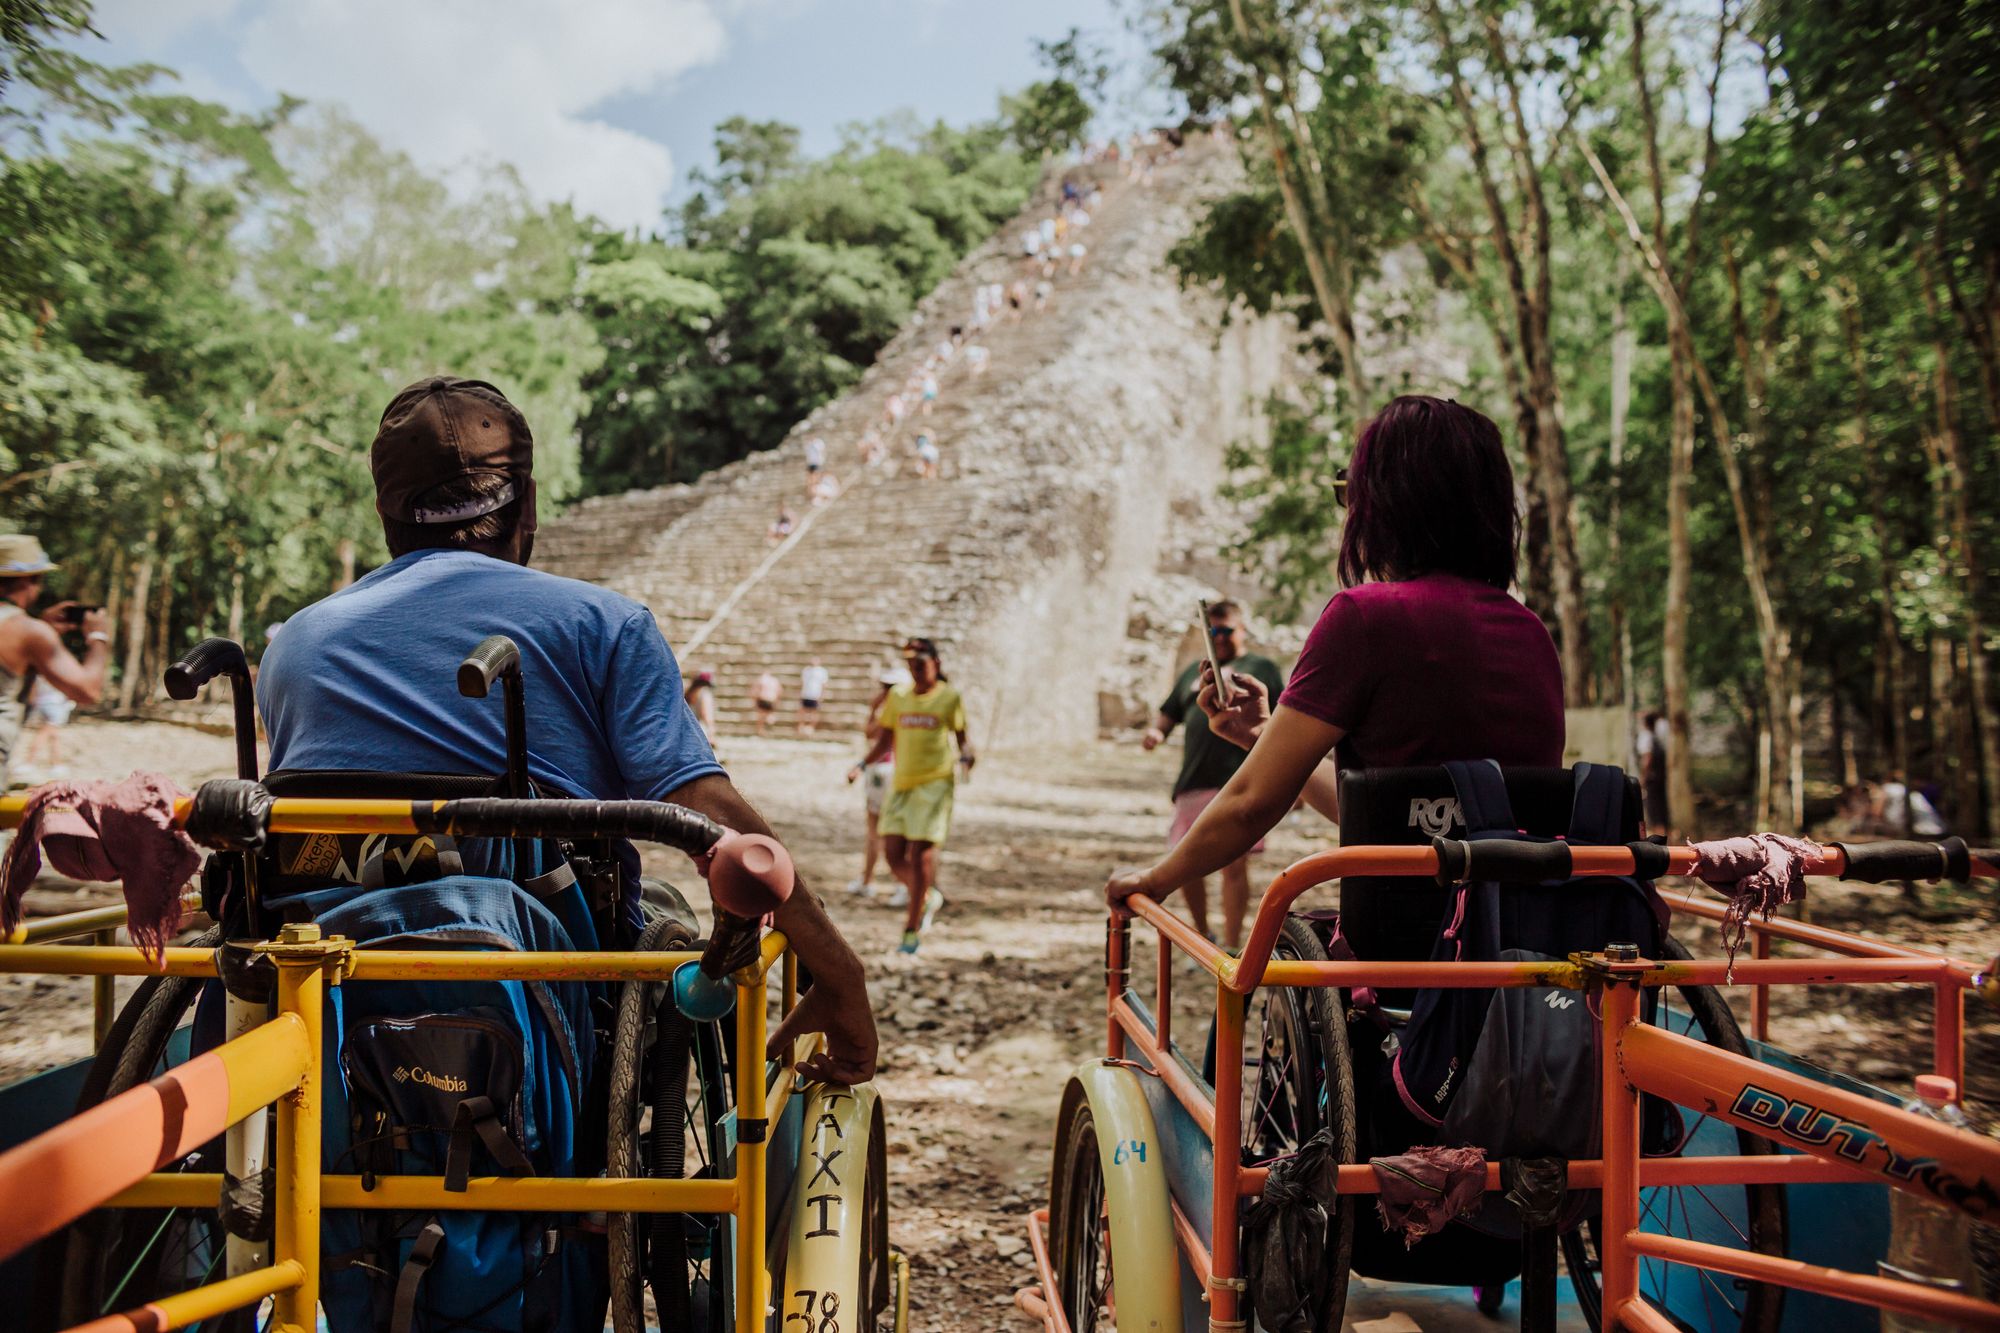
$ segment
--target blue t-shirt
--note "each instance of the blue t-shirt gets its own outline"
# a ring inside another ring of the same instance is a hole
[[[270,768],[500,774],[505,770],[504,717],[498,689],[485,700],[461,697],[455,684],[458,665],[481,640],[494,633],[509,635],[520,649],[527,706],[529,769],[537,781],[579,798],[659,800],[691,780],[723,771],[684,700],[677,663],[647,608],[606,589],[465,551],[425,550],[404,555],[286,621],[262,660],[256,694],[270,741]]]

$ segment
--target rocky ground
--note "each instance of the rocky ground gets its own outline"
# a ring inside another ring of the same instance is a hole
[[[1010,1325],[1011,1292],[1030,1275],[1021,1215],[1046,1196],[1051,1119],[1067,1070],[1101,1042],[1103,917],[1098,894],[1108,869],[1154,853],[1165,827],[1171,755],[1106,744],[992,757],[963,789],[944,879],[950,902],[915,960],[892,954],[902,914],[842,890],[859,869],[861,796],[840,778],[854,748],[843,741],[727,740],[724,755],[741,787],[767,812],[868,962],[881,1036],[880,1086],[890,1106],[893,1239],[912,1257],[916,1330],[986,1330]],[[1816,988],[1775,996],[1775,1038],[1786,1046],[1887,1087],[1904,1087],[1929,1057],[1929,995],[1919,988]],[[1829,888],[1815,893],[1816,921],[1984,959],[2000,948],[1990,897],[1932,892],[1922,916],[1909,913],[1896,893]],[[84,1054],[89,1040],[89,984],[79,980],[0,976],[0,1079],[11,1079]],[[148,766],[188,782],[228,772],[227,740],[160,724],[82,722],[68,736],[76,775],[113,775]],[[2000,1096],[2000,1020],[1975,1000],[1968,1015],[1972,1109],[1991,1125]],[[1261,863],[1265,875],[1323,841],[1309,815],[1280,828]],[[104,898],[108,890],[35,890],[32,911],[59,911]],[[1198,985],[1180,983],[1179,1030],[1196,1033]],[[1364,1295],[1357,1303],[1388,1317],[1395,1307]]]

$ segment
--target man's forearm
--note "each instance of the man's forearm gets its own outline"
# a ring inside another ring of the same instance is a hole
[[[776,924],[816,977],[860,983],[864,976],[863,965],[834,926],[801,876],[793,894],[775,915]],[[725,776],[712,775],[697,779],[670,793],[669,799],[739,832],[773,835],[771,827]]]

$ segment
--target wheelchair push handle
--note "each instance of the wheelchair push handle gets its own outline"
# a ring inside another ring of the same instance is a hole
[[[495,634],[482,640],[460,664],[457,674],[458,690],[463,697],[482,698],[487,696],[495,680],[502,680],[510,674],[518,678],[520,667],[520,654],[517,644],[508,636]]]
[[[483,639],[459,665],[456,685],[464,698],[486,699],[495,680],[502,685],[507,773],[509,794],[522,799],[531,795],[526,732],[525,688],[518,645],[506,635],[495,634]]]
[[[199,642],[163,671],[163,683],[169,697],[181,701],[195,700],[204,685],[221,675],[230,680],[234,736],[237,754],[237,777],[245,779],[257,778],[256,733],[252,687],[247,656],[241,644],[228,638],[214,637]]]

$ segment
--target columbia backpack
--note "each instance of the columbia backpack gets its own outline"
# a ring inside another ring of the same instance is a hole
[[[579,1158],[595,1048],[588,986],[550,981],[357,981],[330,990],[325,1056],[328,1073],[322,1152],[327,1173],[360,1175],[364,1190],[393,1175],[443,1176],[446,1190],[463,1189],[469,1176],[579,1176],[593,1169]],[[458,1329],[519,1333],[602,1328],[605,1292],[596,1255],[569,1215],[463,1211],[328,1210],[323,1225],[323,1308],[332,1333],[435,1333]],[[572,952],[578,945],[553,912],[511,880],[451,875],[429,882],[341,892],[342,900],[312,913],[326,932],[355,939],[359,948]]]
[[[1583,991],[1539,987],[1497,989],[1422,989],[1405,1024],[1389,1069],[1402,1104],[1445,1142],[1483,1147],[1492,1158],[1553,1156],[1585,1160],[1599,1153],[1598,1022]],[[1585,876],[1533,884],[1465,883],[1454,886],[1433,948],[1432,961],[1556,961],[1625,940],[1656,956],[1668,913],[1651,883],[1629,876]],[[1557,841],[1525,834],[1516,827],[1501,769],[1490,761],[1445,764],[1457,794],[1468,840]],[[1574,768],[1571,816],[1566,840],[1576,846],[1619,845],[1626,779],[1618,768],[1581,763]]]

